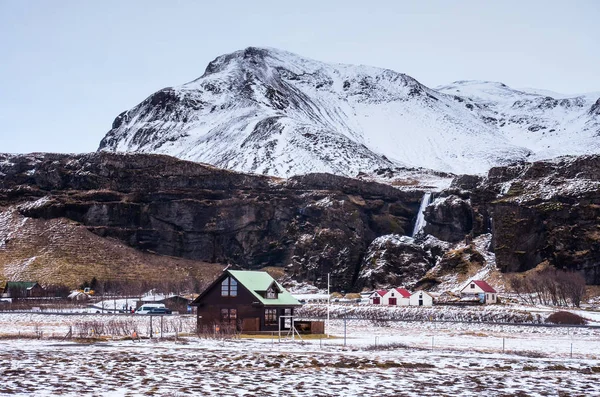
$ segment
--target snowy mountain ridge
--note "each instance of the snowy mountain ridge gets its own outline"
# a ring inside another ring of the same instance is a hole
[[[133,108],[120,114],[100,144],[99,150],[125,152],[161,153],[188,160],[204,162],[228,169],[287,177],[312,172],[327,172],[349,176],[384,168],[403,167],[420,167],[456,173],[483,173],[493,166],[526,159],[550,158],[560,155],[598,153],[600,148],[596,135],[600,132],[600,100],[587,95],[570,98],[554,98],[531,92],[514,90],[501,83],[461,81],[435,89],[428,88],[408,75],[374,67],[324,63],[276,49],[250,47],[217,58],[208,65],[204,74],[192,82],[158,91]]]

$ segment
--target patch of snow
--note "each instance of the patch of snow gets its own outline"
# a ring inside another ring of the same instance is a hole
[[[47,203],[51,201],[51,200],[50,196],[45,196],[41,198],[34,201],[27,202],[23,204],[18,205],[17,208],[20,210],[27,210],[34,209],[42,207]]]

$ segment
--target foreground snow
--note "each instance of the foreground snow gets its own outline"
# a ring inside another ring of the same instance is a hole
[[[478,324],[439,324],[423,322],[380,324],[364,320],[343,322],[336,320],[331,322],[330,332],[337,338],[319,340],[291,341],[287,339],[279,343],[277,338],[219,340],[190,337],[176,341],[142,340],[138,342],[119,340],[90,344],[44,340],[6,339],[0,341],[1,378],[0,395],[151,395],[271,396],[282,395],[355,396],[376,395],[381,396],[500,395],[597,395],[600,391],[600,328],[552,328],[505,326]],[[0,314],[0,329],[25,330],[29,323],[15,314]],[[39,316],[57,323],[68,320],[59,316]],[[86,317],[105,319],[119,317],[106,315]],[[39,322],[40,318],[30,317],[31,322]]]

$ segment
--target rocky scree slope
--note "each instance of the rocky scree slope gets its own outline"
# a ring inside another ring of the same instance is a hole
[[[209,163],[226,169],[285,177],[314,172],[325,172],[353,177],[362,172],[409,166],[459,173],[484,173],[491,167],[518,160],[600,152],[600,145],[596,137],[600,129],[599,95],[585,95],[568,98],[555,98],[537,93],[514,90],[500,83],[463,81],[435,89],[428,88],[409,76],[389,70],[372,67],[323,63],[276,49],[250,47],[244,50],[220,56],[210,63],[201,77],[189,83],[160,90],[118,116],[99,146],[100,151],[168,154],[179,158]]]
[[[525,162],[509,166],[492,168],[486,177],[468,176],[457,177],[450,188],[442,192],[426,210],[425,218],[428,223],[425,228],[426,232],[441,239],[456,241],[492,232],[492,247],[498,268],[504,272],[522,272],[533,268],[543,263],[547,263],[557,268],[579,271],[584,275],[588,284],[600,285],[600,156],[588,156],[569,156],[547,161]]]
[[[168,156],[137,154],[115,154],[102,152],[82,155],[36,154],[16,156],[0,154],[0,208],[7,217],[20,217],[17,221],[3,224],[2,235],[6,237],[0,247],[0,254],[19,243],[19,239],[8,236],[18,229],[21,222],[46,221],[63,221],[90,234],[123,244],[143,252],[190,260],[234,265],[246,269],[257,269],[269,266],[284,266],[288,275],[299,281],[306,281],[324,288],[327,273],[332,272],[333,288],[351,290],[355,284],[367,247],[378,236],[395,233],[405,234],[411,230],[421,196],[418,192],[402,192],[390,186],[326,174],[310,174],[285,180],[269,177],[232,172],[193,162],[182,161]],[[49,249],[57,249],[58,245],[41,245],[28,250],[28,257],[34,257]],[[43,263],[37,271],[43,272]]]

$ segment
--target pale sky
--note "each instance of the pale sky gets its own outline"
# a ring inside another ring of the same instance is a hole
[[[134,106],[159,89],[188,82],[202,75],[207,64],[217,56],[251,46],[275,47],[325,62],[373,65],[405,73],[431,87],[466,79],[500,81],[514,88],[533,87],[569,94],[600,91],[600,1],[535,1],[531,0],[507,1],[368,1],[362,0],[244,1],[84,1],[0,0],[0,152],[18,153],[35,152],[94,152],[117,114]]]

